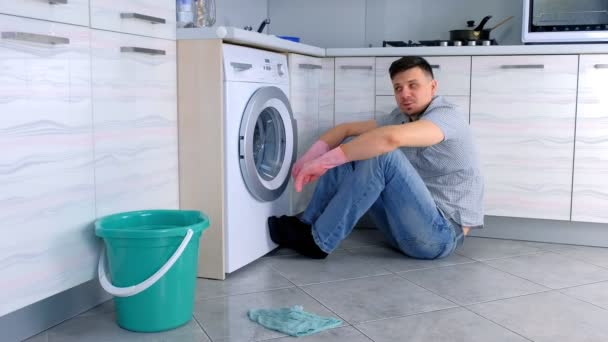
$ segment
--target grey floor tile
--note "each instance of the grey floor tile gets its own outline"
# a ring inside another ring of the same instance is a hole
[[[25,340],[22,342],[48,342],[48,332],[45,331],[32,337]]]
[[[474,305],[468,308],[491,320],[513,331],[534,341],[541,342],[569,341],[602,342],[608,341],[608,311],[567,296],[555,291],[542,293]]]
[[[293,284],[270,267],[267,258],[262,258],[228,275],[225,280],[197,279],[196,300],[223,296],[258,292],[273,289],[285,288],[294,286]]]
[[[567,295],[590,303],[604,308],[608,310],[608,282],[602,282],[598,283],[574,287],[565,289],[559,291]]]
[[[137,333],[128,331],[119,327],[115,321],[113,312],[109,314],[100,314],[84,316],[78,316],[52,328],[46,332],[48,336],[48,342],[79,342],[83,341],[92,342],[108,341],[118,342],[125,341],[158,342],[173,341],[196,342],[204,342],[210,340],[193,318],[188,324],[170,331],[155,333]]]
[[[384,268],[392,272],[399,272],[420,269],[433,268],[458,264],[476,262],[473,260],[457,254],[453,254],[446,258],[431,260],[425,260],[410,258],[399,252],[386,247],[371,246],[373,247],[362,247],[353,249],[349,249],[349,253],[351,253],[361,257],[364,257],[376,263],[380,264]]]
[[[530,254],[536,253],[544,251],[540,246],[533,242],[508,240],[485,238],[471,237],[467,237],[463,245],[456,252],[456,253],[475,260],[484,260]]]
[[[601,267],[608,268],[608,248],[596,247],[581,246],[567,245],[557,245],[550,247],[551,251],[564,255],[587,262]]]
[[[421,286],[455,302],[462,305],[518,296],[548,290],[547,288],[503,272],[482,263],[471,263],[431,269],[418,270],[399,273],[399,275]]]
[[[285,277],[297,285],[302,285],[319,283],[331,281],[387,274],[391,273],[373,260],[369,260],[364,257],[351,254],[345,251],[331,253],[326,259],[318,260],[308,258],[300,256],[292,256],[277,258],[269,258],[273,268],[279,272]]]
[[[356,325],[359,330],[376,342],[406,341],[411,342],[438,342],[442,341],[449,342],[455,341],[478,342],[522,342],[528,340],[482,317],[463,308],[449,309],[397,318],[388,319]]]
[[[341,242],[340,247],[347,249],[361,247],[365,246],[380,245],[384,246],[388,245],[384,236],[381,232],[374,228],[355,228],[347,238]]]
[[[338,328],[332,329],[325,331],[312,335],[297,338],[298,341],[313,342],[373,342],[368,338],[360,332],[355,329],[351,327],[344,327],[342,328]],[[282,338],[267,340],[269,342],[287,342],[296,340],[292,337],[284,337]]]
[[[323,316],[329,316],[340,318],[328,310],[311,297],[298,288],[289,288],[249,294],[223,297],[196,301],[195,316],[213,341],[221,340],[226,341],[254,341],[286,336],[286,335],[266,328],[249,320],[247,316],[248,309],[291,307],[295,305],[302,305],[305,311],[311,312]]]
[[[366,321],[436,310],[455,306],[455,304],[438,296],[395,275],[370,277],[312,285],[301,287],[308,293],[333,311],[352,324]]]
[[[550,252],[544,252],[539,254],[521,256],[509,258],[485,261],[484,263],[514,275],[521,277],[550,288],[555,289],[593,283],[601,281],[608,280],[608,270],[582,261]]]

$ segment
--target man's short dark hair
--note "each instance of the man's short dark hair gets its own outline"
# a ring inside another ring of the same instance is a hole
[[[405,56],[397,60],[392,63],[389,69],[389,73],[392,80],[395,75],[401,72],[417,67],[421,68],[423,72],[430,76],[432,80],[434,77],[432,69],[430,65],[424,58],[417,56]]]

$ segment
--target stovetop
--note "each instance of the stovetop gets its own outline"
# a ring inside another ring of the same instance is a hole
[[[443,40],[423,40],[416,42],[409,40],[407,42],[403,41],[382,41],[382,47],[418,47],[441,46],[460,46],[477,46],[498,45],[495,39],[490,40],[463,41]]]

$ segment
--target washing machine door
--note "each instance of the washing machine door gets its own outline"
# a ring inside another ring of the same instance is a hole
[[[278,198],[284,192],[289,180],[291,166],[295,160],[297,143],[296,138],[296,125],[288,99],[282,90],[273,86],[269,86],[258,89],[249,100],[244,111],[240,126],[239,143],[239,153],[241,172],[245,183],[250,193],[260,201],[272,201]]]

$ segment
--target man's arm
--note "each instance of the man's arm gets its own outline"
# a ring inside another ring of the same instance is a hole
[[[429,120],[419,120],[414,122],[398,125],[384,126],[366,131],[348,143],[341,145],[341,147],[348,160],[365,160],[386,153],[390,152],[400,147],[421,147],[434,145],[444,140],[444,135],[440,128]]]
[[[331,149],[338,146],[345,139],[351,136],[358,136],[365,133],[373,130],[377,128],[377,124],[375,120],[369,120],[367,121],[363,121],[340,124],[333,128],[329,130],[320,137],[320,140],[324,141],[329,147]]]

